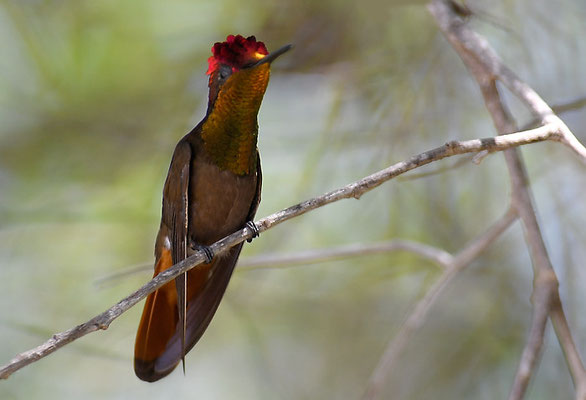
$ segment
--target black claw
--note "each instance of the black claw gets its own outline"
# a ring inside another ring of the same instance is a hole
[[[212,249],[208,246],[200,246],[200,250],[203,251],[206,257],[206,262],[207,264],[211,263],[214,257],[214,253]]]
[[[198,244],[192,241],[190,241],[190,246],[193,250],[197,251],[201,251],[205,254],[206,258],[205,262],[209,264],[213,259],[215,255],[214,254],[213,250],[208,246]]]
[[[252,221],[247,221],[245,225],[248,228],[253,231],[253,236],[247,240],[248,243],[252,242],[253,239],[259,236],[260,231],[256,224]]]
[[[215,256],[214,252],[211,247],[200,244],[195,243],[193,240],[189,240],[189,245],[193,250],[198,251],[203,251],[206,257],[206,264],[207,264],[211,263]]]

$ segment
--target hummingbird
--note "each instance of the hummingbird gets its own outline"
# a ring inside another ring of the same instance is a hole
[[[248,225],[258,236],[258,230],[253,222],[261,197],[262,171],[257,145],[258,131],[257,115],[269,80],[271,62],[292,48],[289,44],[269,54],[264,43],[256,40],[255,36],[228,35],[226,41],[214,43],[208,62],[209,90],[207,111],[202,121],[178,142],[174,151],[163,190],[161,221],[155,244],[154,276],[178,263],[200,249],[206,254],[207,262],[181,275],[148,296],[144,307],[135,342],[134,369],[138,378],[152,383],[168,375],[181,361],[185,372],[185,355],[199,340],[210,323],[224,294],[242,248],[242,243],[215,257],[208,245]]]

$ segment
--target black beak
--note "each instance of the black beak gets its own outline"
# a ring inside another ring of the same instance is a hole
[[[270,53],[263,58],[261,59],[257,62],[251,65],[250,68],[253,68],[257,66],[261,65],[265,63],[271,63],[277,58],[288,51],[293,48],[293,44],[288,44]]]

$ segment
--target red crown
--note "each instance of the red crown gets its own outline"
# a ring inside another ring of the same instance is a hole
[[[267,55],[268,52],[264,43],[256,40],[255,36],[250,36],[246,38],[240,35],[228,35],[225,42],[218,42],[213,45],[212,50],[213,56],[208,58],[208,69],[206,74],[210,74],[217,69],[220,63],[228,65],[235,71],[241,68],[249,62],[258,60],[260,55]]]

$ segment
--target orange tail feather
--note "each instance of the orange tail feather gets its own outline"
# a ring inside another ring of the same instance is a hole
[[[166,365],[162,368],[157,365],[157,361],[165,352],[171,340],[177,331],[179,321],[177,292],[175,282],[169,282],[148,296],[143,311],[136,337],[134,367],[136,375],[143,380],[151,382],[161,379],[172,371],[180,360],[173,364]],[[202,290],[207,280],[209,271],[212,265],[206,265],[188,272],[188,299],[196,297]],[[173,265],[171,254],[166,248],[156,263],[154,276],[167,269]]]

